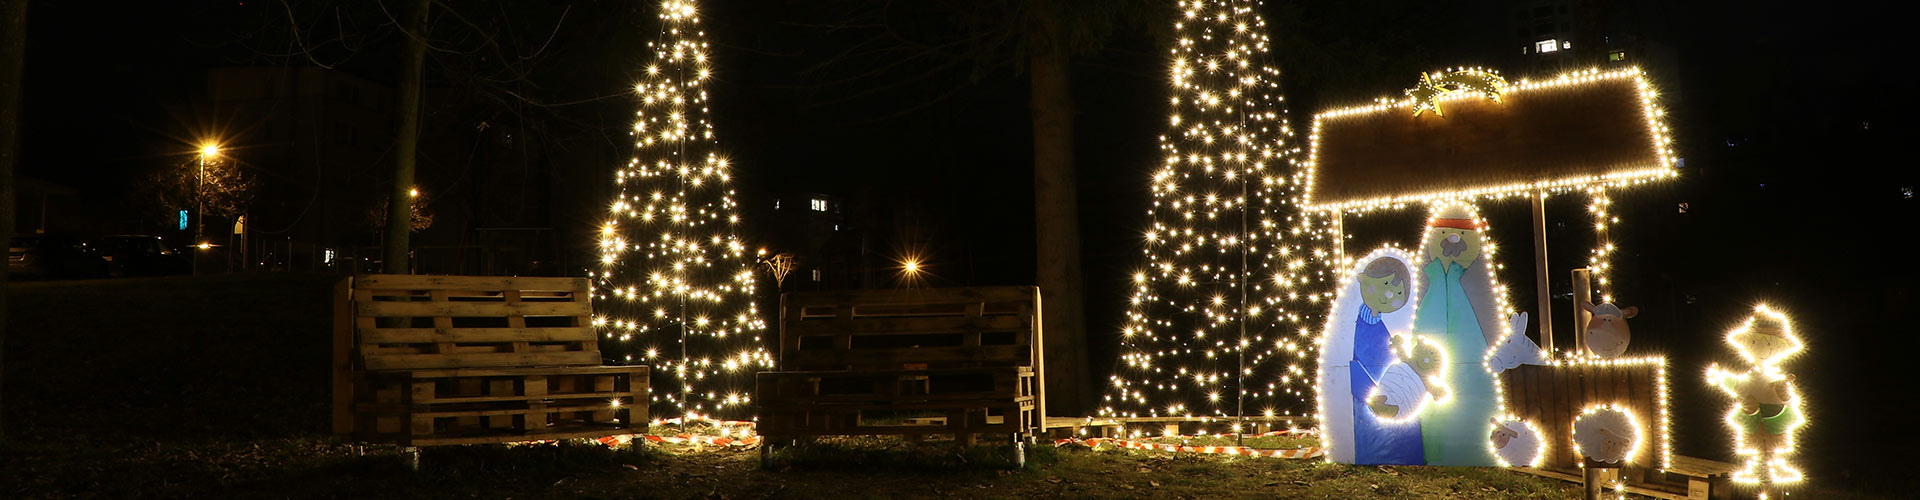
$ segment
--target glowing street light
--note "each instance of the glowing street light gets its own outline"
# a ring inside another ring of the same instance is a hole
[[[897,267],[897,278],[899,283],[908,288],[912,288],[923,285],[930,274],[927,270],[921,256],[916,253],[904,253],[895,260]]]
[[[199,169],[196,176],[195,197],[197,202],[196,217],[195,240],[199,241],[198,248],[203,251],[212,248],[210,244],[204,240],[204,179],[208,160],[217,157],[220,153],[219,144],[210,142],[203,144],[199,152]],[[198,265],[201,252],[194,252],[193,265],[193,274],[198,274]]]

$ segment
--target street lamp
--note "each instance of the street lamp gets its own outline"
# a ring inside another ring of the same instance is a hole
[[[900,282],[907,288],[913,288],[923,283],[926,272],[925,266],[920,255],[908,253],[897,259],[899,278]]]
[[[199,169],[196,176],[195,197],[197,202],[195,238],[198,251],[194,252],[193,265],[193,273],[198,275],[198,264],[201,259],[201,254],[211,246],[204,239],[204,177],[208,160],[219,155],[220,149],[217,144],[209,143],[200,148],[199,163]]]

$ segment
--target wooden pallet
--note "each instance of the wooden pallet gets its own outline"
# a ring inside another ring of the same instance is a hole
[[[1572,425],[1582,410],[1592,406],[1610,404],[1630,413],[1642,426],[1644,444],[1636,455],[1628,458],[1630,463],[1653,468],[1665,467],[1671,454],[1666,422],[1669,402],[1663,392],[1666,374],[1665,361],[1653,358],[1602,364],[1523,365],[1501,373],[1498,379],[1508,412],[1516,417],[1533,423],[1549,443],[1541,467],[1564,470],[1578,470],[1579,458],[1571,448]]]
[[[981,287],[788,294],[782,297],[779,370],[758,374],[759,432],[773,442],[792,437],[831,435],[898,435],[953,434],[963,445],[979,434],[1007,434],[1018,440],[1035,437],[1043,426],[1044,407],[1039,294],[1035,287]]]
[[[1728,477],[1735,468],[1734,464],[1678,455],[1673,455],[1670,467],[1665,470],[1631,466],[1619,469],[1602,470],[1600,484],[1609,484],[1616,480],[1623,481],[1625,493],[1670,500],[1725,500],[1731,498],[1734,492]],[[1516,467],[1514,470],[1534,475],[1584,484],[1583,471],[1577,469]]]
[[[359,441],[412,446],[505,442],[599,436],[643,429],[647,422],[648,374],[645,366],[602,366],[592,323],[588,282],[577,278],[540,278],[375,275],[344,279],[337,288],[335,347],[335,432]]]
[[[758,398],[764,405],[777,406],[782,405],[892,400],[907,401],[1032,397],[1035,373],[1028,366],[899,370],[766,372],[769,383],[759,388]]]
[[[804,437],[836,435],[903,435],[917,440],[929,435],[952,435],[958,444],[971,445],[979,435],[1031,436],[1038,423],[1035,403],[1031,397],[1008,401],[941,401],[910,403],[849,403],[762,407],[758,432],[772,441]]]

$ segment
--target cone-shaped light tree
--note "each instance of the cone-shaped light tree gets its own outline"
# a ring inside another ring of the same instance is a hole
[[[662,3],[660,34],[650,45],[654,55],[635,90],[641,106],[631,132],[636,145],[632,159],[609,173],[618,188],[599,236],[600,270],[595,273],[596,325],[604,350],[622,362],[652,364],[653,413],[674,417],[691,413],[727,418],[749,417],[755,371],[772,367],[774,361],[762,341],[765,324],[754,304],[755,280],[751,259],[737,233],[740,226],[729,161],[720,151],[709,115],[709,95],[705,87],[712,77],[712,60],[694,1],[669,0]]]
[[[1310,326],[1324,301],[1331,254],[1326,219],[1307,216],[1297,204],[1305,173],[1294,164],[1300,150],[1290,129],[1277,71],[1268,61],[1268,39],[1258,0],[1188,0],[1180,2],[1171,54],[1168,129],[1159,139],[1162,155],[1151,174],[1150,226],[1144,231],[1144,264],[1132,277],[1133,292],[1122,330],[1120,356],[1100,407],[1104,416],[1203,416],[1298,414],[1311,407],[1314,341]]]

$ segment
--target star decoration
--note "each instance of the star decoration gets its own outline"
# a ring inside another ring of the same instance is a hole
[[[1405,91],[1414,104],[1414,115],[1417,116],[1426,110],[1432,109],[1438,116],[1445,116],[1438,103],[1441,97],[1450,93],[1460,91],[1468,91],[1480,93],[1485,97],[1498,102],[1506,84],[1503,78],[1489,71],[1474,69],[1440,73],[1422,73],[1420,81],[1414,88]]]
[[[1406,90],[1406,94],[1412,99],[1415,105],[1414,115],[1418,116],[1424,111],[1430,109],[1434,111],[1438,117],[1445,115],[1438,105],[1437,99],[1448,92],[1447,89],[1433,85],[1429,75],[1422,72],[1420,80],[1416,87]]]

